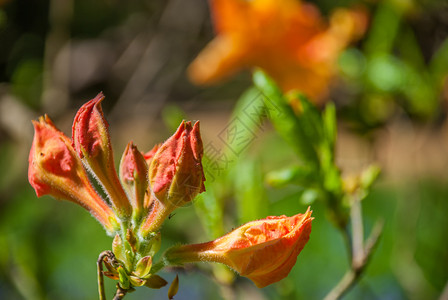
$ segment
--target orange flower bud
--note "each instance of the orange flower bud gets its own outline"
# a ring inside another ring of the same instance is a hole
[[[182,122],[175,134],[162,144],[153,157],[149,170],[149,179],[152,190],[156,197],[163,203],[170,206],[177,207],[181,206],[191,201],[199,193],[205,191],[204,183],[205,179],[201,162],[203,154],[203,147],[199,127],[199,122],[196,122],[193,127],[190,122]]]
[[[113,153],[108,130],[108,124],[103,115],[101,105],[101,101],[105,98],[101,92],[95,98],[84,104],[76,114],[72,129],[72,133],[73,145],[79,155],[83,160],[84,164],[94,173],[108,195],[112,203],[114,208],[122,218],[126,218],[130,216],[131,212],[131,206],[121,185],[115,170],[114,165]]]
[[[286,277],[296,263],[297,257],[309,239],[311,230],[312,212],[308,209],[305,214],[298,214],[291,217],[281,216],[277,217],[273,216],[260,220],[250,222],[243,225],[218,239],[207,243],[179,246],[167,251],[166,258],[170,263],[175,264],[204,261],[224,263],[242,275],[250,279],[260,288],[276,282]]]
[[[154,157],[154,156],[159,148],[160,148],[161,144],[156,144],[151,150],[143,154],[144,157],[148,166],[148,168],[151,164]],[[147,209],[150,207],[153,202],[154,198],[151,191],[148,185],[148,189],[147,192],[145,196],[144,203],[144,208]]]
[[[150,166],[151,163],[153,158],[157,151],[160,147],[161,146],[160,144],[156,144],[151,150],[146,153],[143,154],[144,157],[146,161],[148,166]]]
[[[39,118],[39,122],[33,121],[35,133],[33,142],[29,157],[29,167],[28,174],[29,182],[35,190],[38,197],[48,194],[58,198],[68,200],[76,203],[87,209],[104,227],[111,234],[114,230],[114,226],[112,223],[116,224],[115,216],[112,210],[96,192],[90,183],[86,172],[80,159],[73,148],[70,139],[57,129],[49,118],[47,116]]]
[[[127,194],[133,208],[133,216],[138,219],[142,212],[145,195],[148,187],[148,179],[147,181],[148,167],[146,161],[142,153],[138,151],[137,147],[131,142],[127,146],[123,154],[120,165],[120,179]]]
[[[183,121],[174,135],[172,136],[159,147],[157,146],[145,155],[147,162],[150,161],[149,172],[150,193],[145,197],[145,208],[150,208],[151,210],[141,228],[142,236],[146,236],[150,232],[154,232],[161,226],[163,222],[173,210],[188,203],[201,192],[205,191],[204,183],[205,179],[202,166],[203,147],[199,127],[199,122],[196,122],[193,127],[190,122]],[[157,151],[153,154],[155,148]]]

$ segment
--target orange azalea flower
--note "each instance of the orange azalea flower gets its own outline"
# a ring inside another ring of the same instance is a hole
[[[219,238],[210,242],[199,244],[178,246],[167,251],[166,257],[170,263],[178,264],[203,261],[224,263],[242,275],[250,279],[260,288],[281,280],[287,276],[296,262],[297,257],[309,239],[311,230],[312,212],[308,209],[306,213],[288,217],[284,216],[272,217],[247,223]]]
[[[367,22],[366,14],[360,10],[337,9],[332,15],[328,25],[313,5],[294,0],[210,0],[212,15],[217,35],[192,63],[189,68],[189,75],[192,81],[197,84],[211,84],[233,74],[243,68],[260,67],[266,71],[282,88],[285,92],[295,89],[300,90],[316,101],[322,101],[328,93],[329,82],[335,73],[335,62],[340,52],[353,40],[360,37],[365,31]]]
[[[35,135],[29,157],[29,166],[28,175],[29,181],[39,197],[48,194],[56,198],[68,200],[77,203],[85,208],[101,223],[110,235],[118,228],[114,228],[114,224],[117,224],[113,211],[96,192],[90,182],[86,171],[80,159],[77,155],[71,144],[71,140],[58,130],[47,116],[39,118],[39,122],[33,121],[35,131]]]
[[[29,158],[29,180],[39,197],[46,194],[76,202],[91,212],[100,222],[110,234],[122,228],[128,228],[131,217],[135,230],[142,228],[145,236],[158,230],[164,221],[173,210],[189,202],[199,193],[204,191],[204,176],[201,163],[203,150],[198,121],[192,126],[191,122],[182,122],[175,134],[160,146],[155,146],[153,150],[144,155],[131,143],[127,146],[120,164],[120,179],[114,167],[114,159],[108,129],[109,125],[104,117],[101,106],[104,97],[101,92],[97,97],[84,104],[77,113],[72,128],[73,136],[72,141],[58,130],[47,116],[40,118],[39,122],[33,122],[35,129],[35,136]],[[91,171],[93,176],[103,187],[112,207],[97,193],[89,180],[87,170]]]

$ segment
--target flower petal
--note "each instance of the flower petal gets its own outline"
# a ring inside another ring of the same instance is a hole
[[[29,166],[28,175],[29,181],[35,190],[38,197],[48,194],[58,198],[68,200],[76,203],[87,209],[105,228],[110,233],[114,232],[115,216],[112,210],[96,192],[89,180],[81,161],[72,147],[71,142],[64,134],[57,129],[49,118],[46,116],[40,118],[38,122],[33,121],[35,132],[34,138],[29,157]]]

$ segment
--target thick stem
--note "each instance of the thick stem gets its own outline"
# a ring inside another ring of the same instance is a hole
[[[122,289],[118,284],[117,286],[117,290],[114,296],[113,300],[119,300],[124,298],[128,292],[130,290]]]

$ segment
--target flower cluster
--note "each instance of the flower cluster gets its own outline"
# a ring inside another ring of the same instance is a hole
[[[333,12],[328,23],[319,13],[318,9],[311,4],[295,0],[210,0],[211,11],[217,35],[190,65],[189,74],[192,81],[198,84],[210,84],[229,76],[243,68],[261,67],[280,85],[284,92],[295,89],[301,91],[316,102],[321,101],[327,96],[329,83],[335,72],[336,60],[341,51],[352,41],[363,35],[367,25],[367,17],[362,9],[339,9]]]
[[[158,263],[153,264],[153,258],[160,248],[161,238],[160,229],[165,219],[177,208],[189,203],[200,193],[205,191],[202,165],[203,147],[200,134],[199,123],[182,122],[173,136],[147,153],[141,153],[132,142],[128,144],[122,156],[118,174],[115,168],[107,121],[104,117],[101,106],[104,96],[100,93],[97,97],[84,104],[77,113],[73,125],[72,140],[57,129],[47,115],[34,122],[35,134],[29,158],[29,181],[38,196],[47,195],[77,203],[89,211],[103,226],[109,235],[115,236],[112,244],[113,258],[103,260],[108,270],[103,274],[119,281],[120,287],[125,290],[144,285],[153,288],[160,288],[167,282],[155,273],[165,266],[198,261],[220,262],[227,265],[255,282],[257,286],[262,287],[286,277],[295,263],[297,256],[308,240],[311,229],[311,211],[291,217],[272,217],[247,223],[215,241],[194,245],[176,246],[168,250]],[[106,193],[107,200],[99,194],[91,183],[94,178]]]

